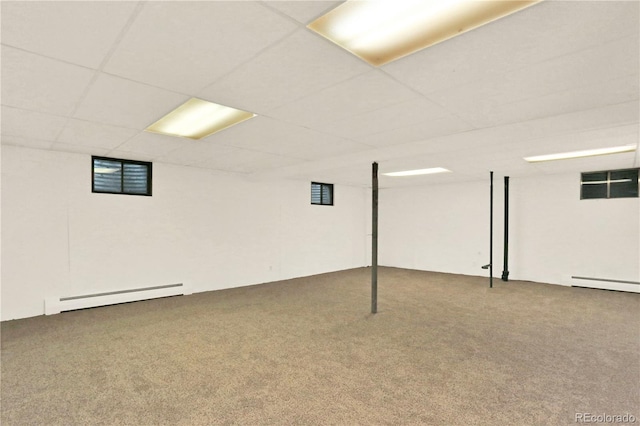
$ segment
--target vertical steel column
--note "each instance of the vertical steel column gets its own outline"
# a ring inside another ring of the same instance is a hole
[[[490,261],[489,265],[490,281],[490,288],[494,287],[493,286],[493,171],[490,171]]]
[[[378,252],[378,165],[376,161],[372,165],[372,260],[371,283],[371,313],[373,314],[377,313],[377,286]]]
[[[504,220],[504,257],[503,264],[502,281],[508,281],[509,272],[508,267],[508,242],[509,230],[508,226],[509,220],[509,177],[505,175],[504,180]]]

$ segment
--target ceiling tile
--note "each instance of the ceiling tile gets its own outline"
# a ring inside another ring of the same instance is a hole
[[[636,1],[547,1],[379,68],[375,69],[321,37],[306,30],[303,25],[336,3],[256,1],[216,2],[66,2],[54,5],[43,2],[2,2],[2,98],[3,110],[2,143],[71,152],[94,153],[138,160],[202,167],[251,175],[251,179],[296,178],[369,186],[371,161],[379,161],[381,168],[438,165],[450,168],[454,173],[414,179],[382,181],[387,186],[406,186],[488,179],[488,169],[520,176],[640,164],[640,154],[536,166],[522,160],[523,155],[623,143],[637,143],[640,117],[639,82],[640,3]],[[193,96],[258,113],[258,117],[198,142],[143,132],[144,128]],[[93,67],[113,52],[107,71],[99,73],[77,64]],[[87,16],[84,23],[75,18],[79,10]]]
[[[142,131],[116,148],[120,151],[138,153],[147,155],[152,158],[161,158],[173,151],[187,146],[192,147],[196,142],[188,139],[164,135],[150,132]]]
[[[395,188],[418,187],[436,185],[442,185],[454,183],[469,182],[487,179],[486,174],[454,173],[446,173],[442,174],[409,177],[402,179],[403,178],[384,177],[380,179],[380,189],[391,188]]]
[[[500,77],[499,82],[489,81],[493,93],[487,95],[488,102],[503,104],[578,88],[591,86],[626,76],[639,73],[640,53],[640,38],[634,36],[619,40],[531,66]]]
[[[265,4],[282,12],[305,25],[342,3],[342,1],[320,1],[316,0],[312,1],[304,0],[286,1],[279,0],[275,1],[264,1]]]
[[[264,149],[268,146],[281,145],[286,146],[296,142],[296,139],[290,135],[300,132],[303,128],[293,124],[258,115],[252,119],[246,121],[240,125],[234,126],[212,135],[206,138],[206,142],[210,144],[242,147],[259,150]]]
[[[69,145],[92,148],[103,148],[109,150],[115,148],[139,132],[132,129],[114,126],[75,119],[69,119],[69,120],[56,142]]]
[[[300,142],[291,149],[281,153],[284,155],[310,160],[322,158],[331,158],[335,156],[357,153],[361,153],[372,148],[367,145],[349,140],[336,136],[330,135],[309,129],[305,129],[300,132],[292,135]]]
[[[146,2],[144,8],[119,45],[105,68],[106,72],[187,94],[194,94],[295,29],[295,24],[256,2],[209,1],[205,2]]]
[[[3,134],[0,138],[2,145],[9,145],[40,149],[49,149],[53,142],[49,140],[44,140],[32,138],[27,138],[18,136],[8,135]]]
[[[75,114],[76,118],[140,130],[144,129],[186,101],[189,97],[105,74],[100,74]]]
[[[476,160],[472,160],[472,155],[466,156],[461,155],[456,158],[451,160],[450,169],[453,170],[455,175],[463,175],[467,176],[473,180],[482,180],[488,183],[490,178],[490,171],[494,171],[494,182],[502,180],[503,176],[517,177],[530,176],[541,173],[533,165],[526,162],[519,158],[512,158],[506,155],[502,156],[489,155],[488,153],[480,153]]]
[[[521,176],[537,174],[535,167],[523,161],[523,147],[527,147],[527,140],[555,137],[558,145],[562,145],[562,137],[587,129],[606,131],[607,127],[630,125],[627,129],[627,133],[633,132],[633,122],[637,127],[638,117],[638,102],[632,102],[623,104],[508,125],[482,129],[478,129],[398,145],[382,146],[378,148],[332,158],[319,159],[301,164],[284,167],[277,171],[270,171],[267,175],[294,178],[316,176],[334,176],[333,181],[346,184],[353,184],[358,173],[332,174],[331,170],[351,169],[361,163],[370,163],[375,160],[384,165],[394,162],[410,161],[415,158],[423,158],[439,162],[455,171],[455,180],[477,180],[476,174],[489,170],[492,166],[499,170],[508,170]],[[459,177],[462,168],[466,176]],[[582,136],[576,136],[575,140],[580,141]]]
[[[511,144],[512,147],[518,147],[517,151],[517,155],[524,157],[576,151],[591,149],[637,144],[640,139],[639,127],[638,124],[588,130],[559,135],[554,135]]]
[[[409,157],[397,158],[380,161],[379,172],[381,176],[385,173],[423,169],[441,167],[454,171],[452,167],[452,161],[450,160],[450,156],[441,153],[433,154],[426,155],[416,155]],[[397,176],[390,180],[402,180],[403,176]],[[406,178],[411,178],[413,177],[406,176]]]
[[[411,143],[403,146],[403,151],[406,156],[445,152],[458,153],[462,156],[466,156],[472,161],[476,161],[476,157],[471,153],[475,149],[479,149],[485,152],[502,154],[504,147],[508,147],[512,155],[518,159],[526,155],[534,155],[534,153],[525,154],[524,147],[530,147],[543,146],[547,140],[552,146],[561,147],[566,143],[568,147],[574,145],[570,141],[583,144],[598,135],[605,134],[604,139],[609,138],[613,141],[624,134],[626,139],[637,129],[638,124],[628,124],[634,122],[633,117],[638,105],[623,104],[599,109],[585,111],[508,125],[472,130],[464,132]],[[566,150],[579,149],[579,145]]]
[[[239,148],[231,147],[226,147],[225,151],[218,155],[212,155],[194,164],[194,166],[203,167],[224,171],[230,171],[242,173],[253,173],[294,164],[301,161],[298,159]]]
[[[555,161],[551,166],[547,163],[528,163],[520,155],[522,151],[520,147],[513,147],[509,145],[495,147],[495,151],[484,152],[480,150],[473,150],[462,153],[456,157],[449,155],[444,166],[457,173],[472,174],[479,174],[486,173],[491,170],[498,176],[530,176],[542,173],[562,173],[576,171],[594,170],[594,165],[605,167],[612,166],[611,159],[603,161],[608,163],[602,163],[604,157],[593,157],[589,159]],[[619,161],[628,162],[628,158],[618,157],[615,164],[620,165]],[[621,167],[630,167],[628,164]]]
[[[70,144],[58,142],[56,142],[51,145],[50,149],[55,151],[75,153],[80,153],[93,155],[100,156],[105,156],[110,150],[108,149],[97,147],[85,145]]]
[[[2,104],[20,108],[60,115],[67,115],[71,113],[92,79],[94,71],[82,67],[61,62],[9,47],[2,46]]]
[[[238,168],[248,173],[252,173],[261,172],[267,170],[275,169],[286,166],[300,163],[300,159],[253,151],[247,151],[237,158],[238,164]],[[231,162],[232,158],[227,161]]]
[[[276,109],[270,113],[273,117],[311,127],[324,127],[319,125],[333,122],[347,117],[351,117],[394,104],[417,98],[418,95],[377,70],[373,70],[298,100]]]
[[[416,186],[433,185],[439,185],[462,181],[469,180],[466,173],[443,173],[439,174],[425,175],[402,177],[398,177],[380,176],[379,186],[382,188]]]
[[[538,110],[550,109],[547,115],[569,112],[568,108],[581,109],[629,100],[627,94],[638,92],[630,84],[637,88],[637,82],[629,79],[638,77],[640,58],[640,39],[632,37],[579,52],[575,54],[551,60],[502,75],[498,74],[455,88],[430,93],[428,97],[478,126],[496,125],[508,122],[500,113],[504,111],[522,120],[539,117],[526,115],[527,104],[534,104]],[[602,85],[625,77],[623,97],[607,95],[609,88]],[[525,104],[522,111],[515,107],[513,103],[534,100]],[[558,97],[563,98],[562,102],[558,102]]]
[[[491,147],[510,140],[510,138],[504,135],[501,128],[491,128],[487,129],[477,129],[435,137],[430,139],[420,140],[402,145],[402,152],[406,157],[411,157],[428,154],[431,155],[438,153],[457,153],[453,156],[458,156],[463,151],[467,151],[477,147],[482,147],[483,150],[491,151]],[[390,156],[398,156],[394,152],[393,147],[388,147],[382,152],[388,152]]]
[[[337,49],[333,44],[305,30],[301,29],[277,44],[241,66],[236,70],[202,91],[200,95],[223,102],[228,102],[257,113],[268,114],[270,109],[277,107],[370,70],[368,65],[341,49]]]
[[[153,157],[145,154],[128,152],[126,151],[122,151],[115,149],[117,150],[113,150],[109,151],[104,155],[113,158],[125,159],[129,160],[150,162],[155,161]]]
[[[410,125],[369,135],[359,136],[353,139],[367,145],[378,146],[395,145],[424,140],[455,133],[463,132],[474,128],[464,121],[456,117],[450,115],[432,120],[424,120],[422,123]]]
[[[3,135],[8,135],[31,139],[29,138],[45,140],[51,142],[55,141],[56,137],[63,128],[68,119],[66,118],[48,114],[19,109],[5,106],[2,106],[1,112],[2,116],[1,131]]]
[[[302,180],[331,183],[339,183],[344,185],[359,186],[365,187],[371,185],[371,164],[366,162],[358,162],[345,167],[330,168],[319,170],[304,170],[292,175],[291,178]],[[336,198],[336,203],[340,202]]]
[[[369,170],[372,162],[381,160],[380,149],[370,149],[363,151],[349,153],[333,157],[317,159],[307,161],[282,167],[276,170],[271,170],[263,174],[267,176],[272,177],[294,178],[297,176],[311,176],[317,173],[329,170],[348,169],[359,169],[365,165],[369,164]],[[341,181],[336,181],[336,183],[346,183]]]
[[[208,161],[217,159],[229,154],[242,151],[241,149],[220,144],[212,143],[208,138],[198,141],[183,139],[185,140],[177,140],[181,146],[162,155],[156,156],[157,160],[171,164],[188,165],[200,164]]]
[[[604,81],[600,84],[566,90],[535,98],[494,106],[489,106],[477,114],[465,114],[466,118],[477,125],[495,125],[518,122],[565,114],[575,111],[597,108],[638,100],[640,95],[640,75],[631,75],[613,80]]]
[[[2,20],[1,31],[3,44],[16,47],[53,58],[96,69],[101,63],[135,8],[136,2],[70,2],[58,1],[54,2],[2,1]]]
[[[384,66],[384,70],[403,82],[423,93],[429,93],[440,90],[456,87],[500,73],[504,73],[609,42],[627,36],[638,36],[639,7],[637,2],[612,1],[608,2],[600,1],[556,2],[544,1],[524,10],[421,51]]]
[[[558,115],[511,125],[506,127],[529,139],[551,135],[567,133],[592,129],[612,127],[638,123],[640,115],[640,102],[635,101],[618,104]]]
[[[358,151],[369,148],[364,145],[335,136],[322,133],[266,117],[259,116],[239,126],[236,126],[207,138],[207,142],[232,146],[262,152],[304,159],[310,159],[335,155]]]
[[[424,98],[416,98],[403,102],[345,119],[332,122],[330,126],[327,126],[327,131],[347,138],[354,138],[403,128],[409,126],[432,121],[449,116],[449,112],[440,106]]]
[[[618,154],[558,161],[553,161],[535,164],[536,169],[540,172],[547,174],[551,174],[568,173],[572,172],[576,173],[576,197],[579,197],[579,173],[584,172],[606,170],[630,168],[634,167],[635,153],[622,153]]]

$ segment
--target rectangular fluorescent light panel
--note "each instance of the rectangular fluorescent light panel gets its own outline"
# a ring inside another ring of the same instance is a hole
[[[145,129],[146,131],[174,136],[183,137],[198,140],[251,118],[255,116],[255,114],[195,98],[192,98],[150,126]]]
[[[603,155],[614,154],[619,153],[632,152],[636,150],[636,145],[625,145],[627,146],[622,146],[606,148],[578,151],[554,154],[525,157],[524,160],[528,162],[539,162],[578,158]]]
[[[380,66],[483,25],[538,3],[543,0],[527,1],[523,0],[509,1],[439,0],[348,0],[311,23],[307,27],[328,39],[374,66]]]
[[[396,172],[386,173],[382,173],[386,176],[391,176],[395,177],[408,176],[422,175],[439,173],[450,172],[450,170],[440,167],[436,167],[438,168],[433,168],[413,170]]]

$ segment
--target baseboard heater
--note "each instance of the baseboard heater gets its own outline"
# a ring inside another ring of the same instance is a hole
[[[74,296],[45,299],[45,314],[50,315],[73,310],[124,303],[165,297],[191,294],[190,288],[182,283],[149,287],[130,289]]]
[[[582,287],[602,289],[640,293],[640,282],[636,281],[623,280],[600,278],[576,276],[571,276],[572,280],[579,281],[571,286],[576,287]]]

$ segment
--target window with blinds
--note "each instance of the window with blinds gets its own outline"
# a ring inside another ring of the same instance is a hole
[[[152,175],[152,163],[128,160],[99,157],[92,156],[92,192],[99,193],[124,194],[133,195],[141,195],[152,196],[152,187],[151,183]]]
[[[623,170],[606,171],[582,173],[581,178],[581,199],[635,198],[639,197],[639,169],[627,169]]]
[[[333,184],[330,184],[313,182],[311,184],[311,204],[316,205],[333,205]]]

